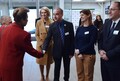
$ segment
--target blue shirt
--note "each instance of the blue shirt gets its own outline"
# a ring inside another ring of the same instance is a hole
[[[96,27],[93,25],[86,27],[81,26],[80,28],[79,26],[76,32],[75,41],[75,49],[79,49],[81,55],[82,54],[95,54],[94,44],[96,43],[97,37],[97,32],[98,32]]]

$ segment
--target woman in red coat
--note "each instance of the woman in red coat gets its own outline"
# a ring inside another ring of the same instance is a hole
[[[31,42],[31,38],[30,33],[29,33],[25,31],[24,32],[24,27],[27,23],[28,19],[27,21],[28,16],[27,13],[29,10],[26,8],[16,8],[13,13],[13,15],[15,22],[11,24],[6,28],[5,29],[1,37],[2,39],[0,41],[1,44],[0,49],[0,69],[1,81],[23,81],[22,74],[23,60],[25,52],[26,52],[35,57],[39,58],[43,56],[43,54],[42,53],[35,50],[32,46]]]

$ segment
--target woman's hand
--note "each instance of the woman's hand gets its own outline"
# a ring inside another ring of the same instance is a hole
[[[78,54],[80,53],[79,50],[80,49],[75,49],[75,54],[79,55]]]

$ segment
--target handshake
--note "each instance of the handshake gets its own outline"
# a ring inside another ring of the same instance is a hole
[[[46,51],[44,50],[42,50],[41,53],[42,54],[41,57],[43,57]]]

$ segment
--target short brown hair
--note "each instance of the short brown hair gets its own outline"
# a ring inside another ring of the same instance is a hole
[[[63,14],[63,10],[59,7],[57,7],[53,10],[59,10],[61,14]]]
[[[15,22],[19,22],[22,18],[23,20],[27,19],[27,12],[29,12],[29,9],[24,7],[19,7],[21,8],[16,8],[13,13],[13,15]]]
[[[118,7],[120,11],[120,2],[118,1],[113,2],[118,4]]]

